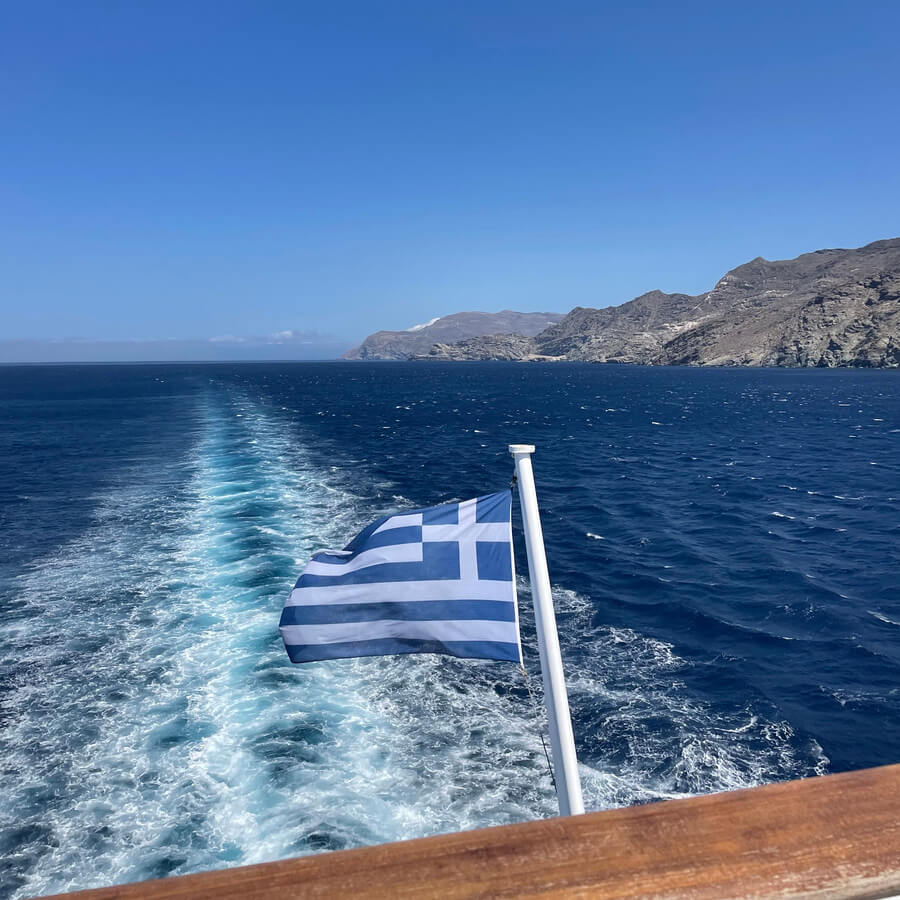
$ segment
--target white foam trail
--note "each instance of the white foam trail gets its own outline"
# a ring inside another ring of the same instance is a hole
[[[355,506],[344,488],[304,461],[272,423],[246,409],[239,419],[227,408],[205,410],[193,459],[160,463],[159,472],[136,471],[105,498],[93,528],[20,580],[20,595],[40,609],[49,638],[30,642],[23,633],[3,635],[17,644],[24,675],[12,699],[13,723],[3,734],[17,777],[7,811],[37,828],[23,896],[298,853],[306,832],[319,824],[329,800],[326,781],[310,791],[311,773],[344,770],[315,763],[273,788],[271,767],[262,760],[284,734],[295,759],[311,753],[320,735],[360,778],[375,777],[373,751],[351,756],[337,750],[357,747],[360,730],[390,731],[377,710],[358,692],[353,675],[287,666],[277,633],[277,614],[302,558],[324,539],[346,536]],[[29,799],[36,789],[52,794],[37,812]],[[168,497],[160,489],[180,477],[185,485]],[[42,763],[34,766],[36,733],[42,733]],[[77,678],[66,666],[77,653]]]
[[[189,460],[161,461],[158,471],[133,471],[104,498],[94,527],[39,565],[19,585],[20,593],[51,619],[41,629],[62,636],[56,643],[22,633],[3,635],[17,646],[25,675],[12,700],[13,723],[3,736],[16,776],[6,813],[35,830],[16,897],[112,883],[550,815],[555,807],[530,706],[515,697],[515,668],[432,657],[372,659],[291,667],[277,633],[278,614],[299,568],[314,548],[339,545],[380,510],[362,509],[333,473],[314,468],[271,415],[244,402],[239,418],[231,405],[215,398],[200,412],[195,453]],[[78,648],[78,679],[71,679],[69,646]],[[35,766],[35,735],[41,735],[40,762]],[[33,793],[46,790],[47,800],[35,806]]]

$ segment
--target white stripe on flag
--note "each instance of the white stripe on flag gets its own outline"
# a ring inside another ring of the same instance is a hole
[[[463,523],[459,524],[423,525],[422,532],[424,541],[457,541],[464,540],[509,543],[509,525],[505,523],[478,523],[474,521],[470,524]]]
[[[422,513],[420,513],[401,514],[393,516],[386,521],[372,532],[373,535],[378,533],[403,527],[422,526]]]
[[[416,542],[403,544],[391,545],[359,553],[356,557],[347,562],[331,562],[319,561],[314,559],[309,562],[303,574],[316,575],[338,576],[350,573],[373,565],[402,562],[423,562],[422,543]]]
[[[491,641],[511,643],[518,643],[518,634],[515,622],[500,622],[480,620],[416,621],[391,620],[379,620],[360,623],[354,622],[324,625],[286,625],[281,627],[284,642],[289,645],[316,645],[388,638],[403,639],[449,641]]]
[[[363,584],[349,584],[295,588],[285,605],[315,605],[333,603],[343,604],[440,600],[488,600],[509,599],[512,603],[514,596],[511,582],[485,581],[464,582],[452,580],[436,580]]]

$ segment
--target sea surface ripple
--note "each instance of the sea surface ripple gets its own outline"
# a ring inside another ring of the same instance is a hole
[[[580,364],[319,364],[0,367],[0,898],[19,898],[553,815],[555,802],[540,739],[542,720],[514,666],[421,656],[290,666],[276,628],[286,594],[313,549],[341,546],[372,518],[393,510],[461,499],[503,488],[512,474],[506,444],[531,441],[587,806],[599,809],[898,761],[900,730],[900,377],[895,371],[701,370]],[[523,636],[533,689],[541,690],[527,582],[519,577]],[[516,570],[527,571],[520,540]]]

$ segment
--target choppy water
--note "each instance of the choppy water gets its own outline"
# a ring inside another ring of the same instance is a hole
[[[587,804],[594,809],[896,761],[900,755],[900,376],[894,372],[658,369],[588,365],[268,364],[267,365],[0,368],[0,897],[20,897],[552,815],[555,803],[528,694],[512,666],[421,656],[290,666],[276,631],[281,604],[311,550],[343,543],[377,514],[482,494],[506,486],[510,473],[507,442],[537,443],[535,463]],[[523,627],[530,669],[537,671],[527,586],[522,581]]]

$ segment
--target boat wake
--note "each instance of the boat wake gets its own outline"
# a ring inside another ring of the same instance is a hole
[[[190,412],[191,452],[120,473],[98,502],[91,525],[78,537],[32,565],[11,587],[19,613],[0,632],[4,658],[17,661],[4,672],[4,806],[0,813],[0,846],[6,867],[0,896],[23,897],[548,816],[557,809],[540,739],[541,719],[515,667],[428,656],[360,659],[293,667],[288,663],[276,629],[282,603],[311,550],[340,545],[382,510],[344,481],[340,472],[313,462],[280,411],[233,391],[209,389]],[[588,809],[596,809],[759,783],[828,763],[814,747],[800,749],[789,726],[750,709],[714,713],[684,686],[687,664],[665,643],[628,630],[595,624],[589,600],[559,587],[555,590]],[[520,579],[528,667],[538,672],[527,584]]]

